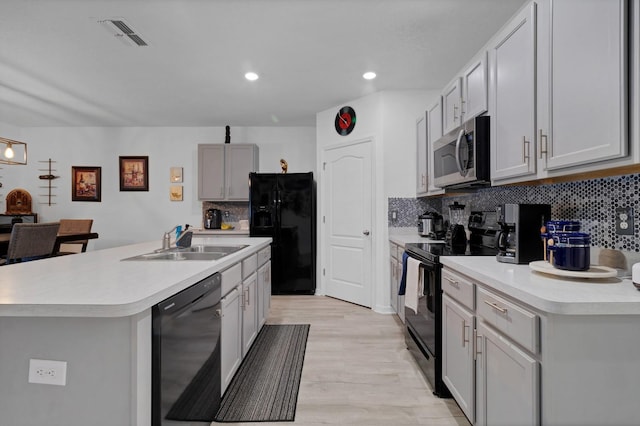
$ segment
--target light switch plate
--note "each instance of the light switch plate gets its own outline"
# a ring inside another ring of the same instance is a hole
[[[621,235],[634,235],[634,224],[633,207],[616,207],[615,223],[616,229],[616,234]]]

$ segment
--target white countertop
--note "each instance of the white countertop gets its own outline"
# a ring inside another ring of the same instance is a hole
[[[193,244],[226,245],[247,244],[246,248],[216,261],[120,261],[125,258],[147,253],[159,248],[160,242],[156,241],[17,264],[0,266],[0,316],[103,317],[121,317],[137,314],[206,277],[216,272],[223,270],[249,255],[269,245],[272,238],[227,237],[223,238],[194,236]]]
[[[492,288],[543,312],[555,314],[590,315],[640,315],[640,292],[634,286],[630,279],[609,278],[605,279],[584,279],[556,277],[551,275],[532,271],[528,265],[516,265],[498,262],[494,257],[472,256],[444,256],[440,258],[442,265],[448,266]]]
[[[400,228],[389,228],[388,233],[390,241],[394,243],[403,247],[408,243],[419,243],[436,242],[436,240],[428,239],[430,238],[420,236],[418,233],[417,228],[413,227],[404,227]]]
[[[194,236],[198,235],[211,236],[215,235],[216,236],[247,236],[251,233],[249,229],[241,229],[237,226],[233,229],[228,230],[216,229],[194,228],[189,228],[194,234]]]

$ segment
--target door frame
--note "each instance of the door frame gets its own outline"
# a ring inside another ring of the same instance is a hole
[[[325,168],[327,152],[356,145],[369,143],[370,154],[371,158],[371,172],[372,176],[371,185],[371,213],[371,265],[373,269],[371,288],[371,309],[374,310],[378,305],[377,291],[380,284],[376,270],[377,264],[375,261],[379,252],[377,246],[379,228],[378,224],[377,203],[378,198],[376,180],[377,170],[376,141],[373,135],[372,135],[346,142],[328,145],[322,148],[319,165],[320,177],[319,182],[318,195],[319,199],[317,211],[318,215],[318,235],[319,249],[318,251],[319,259],[317,271],[317,282],[316,295],[326,295],[326,276],[323,272],[325,271],[329,247],[326,235],[325,218],[325,207],[327,203],[327,199],[325,193]]]

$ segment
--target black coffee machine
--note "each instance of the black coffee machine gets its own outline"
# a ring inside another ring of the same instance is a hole
[[[543,259],[544,251],[541,235],[541,228],[550,220],[551,212],[551,206],[546,204],[505,204],[497,207],[497,220],[500,226],[497,239],[498,253],[496,257],[499,262],[518,264],[528,264],[529,262]]]
[[[206,211],[204,225],[205,229],[220,229],[222,222],[222,212],[218,209],[209,209]]]

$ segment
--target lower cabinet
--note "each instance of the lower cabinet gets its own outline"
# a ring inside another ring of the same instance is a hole
[[[222,281],[223,297],[221,301],[222,328],[221,333],[221,380],[223,394],[233,378],[243,359],[253,344],[269,313],[271,293],[271,275],[270,248],[265,248],[258,254],[250,255],[241,262],[222,271]],[[258,259],[263,263],[258,269]]]
[[[242,316],[241,301],[242,287],[239,285],[221,299],[221,304],[222,316],[221,320],[222,324],[221,337],[221,366],[222,388],[223,394],[238,368],[242,360],[242,347],[241,334]]]
[[[471,423],[475,422],[475,385],[474,346],[472,337],[474,326],[474,315],[446,294],[444,294],[442,306],[443,326],[442,342],[443,354],[442,379],[460,407]]]
[[[443,380],[458,404],[471,423],[477,426],[510,425],[540,425],[540,397],[539,362],[535,359],[539,349],[539,317],[528,309],[505,298],[463,276],[445,268],[442,273],[443,305],[443,338]]]
[[[247,354],[257,335],[258,331],[258,304],[257,281],[257,273],[253,272],[250,276],[243,280],[242,286],[243,290],[242,311],[243,311],[242,326],[242,333],[243,357]]]
[[[479,426],[502,425],[539,425],[539,403],[538,362],[515,345],[504,335],[479,322],[477,326],[478,351],[476,365],[476,418],[475,425]]]

